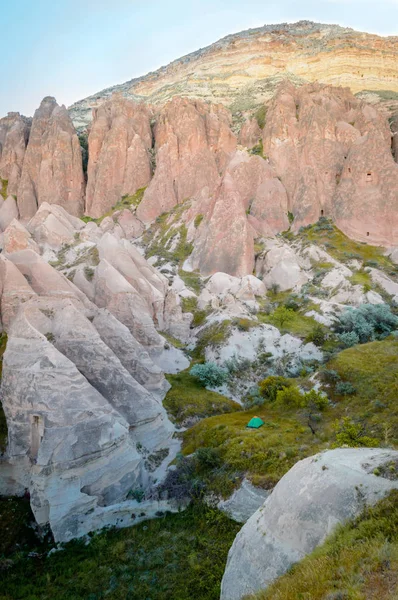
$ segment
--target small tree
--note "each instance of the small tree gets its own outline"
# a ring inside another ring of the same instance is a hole
[[[295,315],[294,311],[284,306],[279,306],[274,312],[272,316],[273,321],[280,327],[282,327],[286,324],[294,319]]]

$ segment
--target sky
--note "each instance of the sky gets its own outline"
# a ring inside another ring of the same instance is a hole
[[[192,2],[185,0],[0,0],[2,40],[0,55],[0,69],[2,85],[0,95],[0,118],[10,111],[17,111],[31,117],[45,95],[55,96],[58,102],[67,106],[105,88],[153,71],[179,57],[206,46],[231,33],[268,24],[296,21],[306,19],[324,23],[334,23],[381,35],[398,35],[398,0],[242,0],[199,0]]]

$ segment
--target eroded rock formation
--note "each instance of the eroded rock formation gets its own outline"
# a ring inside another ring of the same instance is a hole
[[[133,514],[137,502],[127,499],[134,490],[147,490],[162,478],[179,445],[173,438],[174,428],[168,419],[161,401],[169,386],[154,359],[166,352],[164,342],[154,326],[166,328],[167,296],[173,294],[164,280],[129,243],[97,230],[98,244],[78,239],[86,225],[57,206],[44,203],[26,228],[15,219],[5,230],[0,264],[2,328],[9,336],[3,361],[2,402],[8,425],[7,468],[0,472],[9,493],[22,493],[25,488],[29,489],[32,509],[39,524],[49,524],[57,541],[82,535],[94,527],[117,523],[119,518],[126,518],[126,508]],[[71,265],[65,268],[69,278],[46,262],[56,249],[65,248],[65,240],[69,241]],[[160,505],[148,501],[139,508],[152,517]],[[112,269],[112,275],[103,272]]]
[[[17,195],[20,217],[25,221],[32,217],[43,202],[60,205],[67,209],[72,215],[82,215],[84,206],[84,183],[81,150],[78,138],[68,112],[64,106],[58,106],[54,98],[46,96],[36,111],[32,123],[27,149],[24,157],[21,178],[19,183]]]
[[[19,182],[21,177],[23,163],[31,125],[31,120],[24,117],[17,113],[8,113],[7,117],[0,119],[0,177],[4,180],[8,180],[8,194],[13,195],[17,194]]]
[[[235,149],[236,139],[230,129],[231,119],[230,114],[224,107],[217,105],[210,105],[197,101],[176,97],[166,105],[157,118],[155,130],[156,152],[156,172],[137,211],[137,217],[148,224],[162,213],[168,211],[186,199],[194,197],[205,189],[208,195],[212,194],[219,183],[229,158]]]
[[[93,120],[88,141],[89,147],[88,180],[86,198],[86,213],[93,217],[100,217],[105,213],[125,195],[132,195],[139,189],[147,186],[151,178],[151,165],[149,152],[152,146],[152,135],[150,121],[151,113],[147,105],[135,103],[115,94],[112,98],[94,110]]]
[[[294,217],[293,229],[315,222],[322,216],[332,217],[339,228],[354,239],[380,245],[396,245],[398,241],[398,169],[391,152],[391,133],[387,120],[373,107],[356,99],[348,89],[336,88],[314,84],[298,88],[287,82],[280,87],[267,112],[267,119],[263,134],[264,151],[286,189],[289,209]]]

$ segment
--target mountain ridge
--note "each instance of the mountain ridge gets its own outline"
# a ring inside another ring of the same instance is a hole
[[[272,24],[227,35],[214,43],[190,53],[144,75],[106,88],[71,105],[69,111],[76,127],[85,128],[91,120],[91,110],[116,91],[132,99],[161,106],[176,95],[199,98],[221,103],[239,111],[239,104],[258,105],[272,95],[282,75],[297,84],[314,81],[351,87],[354,93],[365,90],[398,92],[398,79],[394,71],[394,63],[398,54],[398,36],[379,36],[336,25],[300,21],[296,23]],[[346,48],[351,48],[354,53],[347,53]],[[222,62],[216,60],[221,52]]]

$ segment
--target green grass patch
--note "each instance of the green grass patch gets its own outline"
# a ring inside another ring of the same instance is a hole
[[[111,217],[117,211],[127,209],[136,208],[141,202],[147,187],[139,188],[133,195],[126,195],[122,197],[120,201],[113,205],[111,209],[105,213],[100,217],[95,219],[88,216],[81,217],[81,220],[85,222],[85,223],[92,222],[99,224],[107,217]]]
[[[183,312],[193,313],[193,319],[191,325],[194,328],[202,325],[205,321],[207,316],[208,316],[209,312],[208,310],[198,310],[197,305],[198,301],[196,297],[186,297],[181,299],[181,304]]]
[[[191,272],[185,271],[180,268],[178,273],[180,277],[188,288],[192,289],[195,293],[199,295],[203,287],[202,279],[199,272],[195,271]]]
[[[8,196],[8,181],[9,180],[0,178],[0,182],[1,186],[0,189],[0,193],[4,200],[6,200]]]
[[[63,551],[41,559],[19,559],[13,567],[2,573],[1,600],[90,600],[108,598],[115,600],[141,600],[145,599],[162,600],[169,598],[176,600],[186,600],[194,597],[201,600],[219,600],[220,586],[229,548],[241,526],[228,518],[221,512],[197,503],[180,514],[168,514],[158,519],[148,521],[131,528],[113,530],[95,535],[87,546],[84,540],[67,543]]]
[[[183,349],[185,348],[185,344],[170,334],[166,332],[159,332],[169,343],[170,344],[176,347],[176,348]]]
[[[199,214],[195,217],[194,223],[194,227],[197,229],[200,225],[203,220],[204,216],[205,215]]]
[[[285,307],[279,307],[269,314],[260,311],[257,315],[258,320],[262,323],[272,325],[278,328],[283,334],[288,333],[298,337],[304,339],[311,335],[314,329],[319,324],[311,317],[307,317],[297,312],[290,309],[281,310]]]
[[[196,347],[192,352],[192,357],[197,360],[204,360],[205,350],[207,347],[212,348],[225,342],[228,338],[231,332],[232,325],[230,320],[226,320],[209,325],[200,332],[200,333]]]
[[[258,125],[260,129],[264,129],[266,121],[267,109],[268,111],[267,106],[263,105],[258,108],[258,109],[255,114],[255,118],[257,121]]]
[[[187,370],[174,375],[166,375],[167,379],[172,386],[163,402],[166,409],[176,423],[181,424],[186,421],[194,419],[208,417],[214,415],[233,412],[240,409],[240,405],[226,397],[220,394],[208,390],[198,383],[198,381]]]
[[[362,269],[353,274],[350,278],[350,282],[354,285],[361,285],[366,288],[370,290],[373,284],[372,283],[371,275]]]
[[[338,445],[337,435],[342,432],[342,419],[346,417],[361,428],[361,435],[370,438],[382,446],[396,446],[398,442],[398,408],[396,400],[398,396],[398,340],[390,338],[382,341],[359,345],[343,351],[333,360],[327,364],[327,368],[337,373],[337,381],[350,382],[355,389],[355,393],[351,395],[336,394],[333,383],[324,388],[333,403],[322,412],[320,420],[315,424],[316,434],[311,433],[306,411],[270,402],[246,411],[212,417],[202,421],[184,433],[183,453],[188,455],[200,448],[210,448],[218,451],[226,472],[231,475],[247,475],[257,484],[273,485],[299,460],[327,448]],[[245,427],[252,416],[259,416],[267,425],[253,432]],[[308,380],[296,380],[301,387],[313,387]],[[217,482],[217,476],[212,484],[218,492],[224,480]]]
[[[325,446],[318,437],[313,436],[309,428],[297,418],[296,410],[268,403],[250,410],[211,417],[202,421],[184,433],[183,453],[188,455],[200,448],[212,448],[218,450],[225,471],[236,476],[246,474],[255,484],[271,487],[300,459],[315,453]],[[266,423],[258,430],[247,429],[247,424],[253,416],[258,416]],[[225,495],[231,492],[231,487],[226,490],[218,486],[217,477],[212,483],[216,491]],[[220,486],[225,482],[221,479]]]
[[[317,223],[300,229],[298,233],[298,237],[307,242],[315,244],[324,248],[332,257],[341,262],[346,262],[350,260],[355,259],[362,261],[365,265],[370,261],[370,266],[373,266],[390,271],[395,270],[395,266],[389,258],[383,255],[383,248],[370,245],[352,240],[339,230],[332,222],[325,218],[321,218]]]
[[[369,433],[379,439],[384,445],[398,445],[398,340],[393,337],[383,340],[359,345],[349,348],[338,354],[336,358],[328,364],[328,368],[337,372],[342,381],[350,382],[357,392],[344,401],[348,414],[357,418],[362,422],[366,423],[369,429]]]
[[[250,597],[257,600],[296,600],[300,599],[323,600],[368,600],[396,600],[398,593],[398,491],[394,490],[387,498],[380,501],[375,507],[366,509],[361,516],[340,527],[324,544],[303,560],[296,564],[265,591],[260,592]]]

